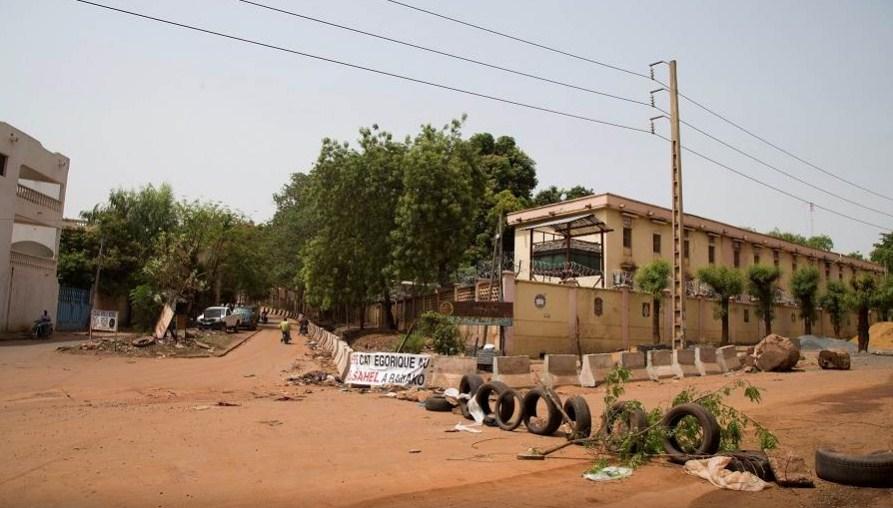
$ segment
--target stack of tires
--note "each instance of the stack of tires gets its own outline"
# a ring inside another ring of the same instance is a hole
[[[545,389],[537,387],[524,392],[511,388],[499,381],[484,382],[482,378],[475,374],[464,375],[460,382],[459,391],[464,397],[460,396],[459,407],[464,417],[474,419],[468,408],[468,401],[472,398],[484,413],[484,425],[497,426],[502,430],[513,431],[523,424],[530,433],[546,436],[553,435],[563,423],[562,411],[546,393]],[[571,396],[563,403],[563,409],[573,423],[569,439],[582,439],[590,436],[592,428],[591,414],[587,402],[581,396]],[[540,402],[544,402],[544,414],[538,414],[541,410]]]

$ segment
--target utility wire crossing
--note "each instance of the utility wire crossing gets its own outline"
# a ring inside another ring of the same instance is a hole
[[[651,80],[667,88],[666,84],[654,78],[653,74],[646,74],[567,51],[534,41],[462,20],[396,0],[385,0],[389,3],[429,15],[524,44],[616,71]],[[706,112],[776,150],[818,171],[839,181],[880,198],[893,202],[893,197],[875,191],[865,186],[844,178],[805,159],[757,134],[680,91],[679,96]]]
[[[553,114],[640,133],[653,134],[650,130],[643,129],[627,125],[597,119],[590,117],[530,104],[477,92],[364,66],[283,47],[170,20],[123,9],[87,0],[73,0],[76,2],[115,12],[172,26],[232,40],[256,46],[327,62],[373,73],[477,97]],[[682,148],[689,152],[732,172],[799,201],[806,203],[812,202],[771,185],[683,146]],[[820,205],[815,206],[827,212],[888,232],[888,228],[859,219]],[[665,136],[656,135],[666,141],[670,141]]]

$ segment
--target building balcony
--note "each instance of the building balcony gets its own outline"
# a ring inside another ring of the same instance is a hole
[[[62,216],[63,207],[63,203],[59,200],[28,187],[18,184],[16,190],[17,201],[16,208],[16,215],[26,219],[45,224],[50,224],[55,226]]]
[[[14,251],[10,251],[10,263],[14,266],[19,266],[34,269],[56,272],[56,260],[52,258],[41,257]]]

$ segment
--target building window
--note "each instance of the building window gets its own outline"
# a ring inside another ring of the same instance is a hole
[[[5,176],[7,157],[5,154],[0,153],[0,176]]]
[[[796,272],[798,268],[798,264],[796,258],[794,258],[792,262],[792,273]]]
[[[602,298],[598,297],[597,296],[594,300],[594,314],[597,316],[601,316],[603,313],[603,302]]]
[[[642,304],[642,317],[649,317],[650,315],[650,303],[646,302]]]
[[[754,264],[756,265],[760,264],[760,255],[757,253],[755,253],[754,256]]]
[[[685,239],[683,243],[683,252],[684,258],[688,259],[689,257],[690,251],[689,240]]]
[[[661,254],[661,235],[656,233],[654,234],[653,235],[653,252],[657,254]]]
[[[746,324],[747,323],[750,321],[749,316],[750,318],[749,309],[744,309],[743,312],[743,320]]]
[[[739,268],[740,266],[740,250],[736,248],[733,252],[733,264],[735,268]]]
[[[780,258],[779,251],[775,250],[777,251],[773,251],[773,263],[775,267],[775,268],[779,268],[780,264]]]
[[[628,249],[632,249],[632,231],[630,227],[623,227],[623,247]]]
[[[708,263],[710,264],[714,264],[715,262],[715,246],[713,245],[709,245],[708,248]]]

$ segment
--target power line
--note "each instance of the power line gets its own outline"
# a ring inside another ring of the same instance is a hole
[[[892,218],[893,214],[868,206],[856,201],[818,186],[808,181],[764,161],[734,146],[686,121],[680,120],[681,123],[714,141],[756,162],[772,170],[809,187],[858,207]],[[670,114],[661,108],[654,107],[666,115]]]
[[[643,133],[650,133],[650,131],[632,126],[601,120],[586,116],[516,101],[426,80],[329,58],[258,41],[199,27],[122,9],[86,0],[73,0],[77,2],[109,10],[194,31],[229,39],[249,44],[331,63],[425,85],[499,102],[594,123]]]
[[[347,26],[250,0],[237,0],[245,4],[348,31],[397,44],[502,71],[550,83],[647,107],[652,105],[645,102],[615,95],[573,84],[500,66],[435,49]],[[766,162],[714,136],[692,124],[685,121],[680,121],[685,125],[719,143],[747,157],[764,166],[782,174],[798,182],[831,196],[861,208],[892,218],[893,214],[871,207],[822,188]],[[651,106],[663,113],[668,114],[664,109],[655,106]],[[409,5],[394,1],[401,5]]]
[[[462,20],[396,0],[385,0],[389,3],[430,15],[498,36],[565,56],[597,65],[606,68],[655,81],[666,88],[666,84],[656,79],[652,75],[648,75],[625,68],[583,56],[553,47]],[[679,91],[679,96],[701,109],[765,144],[796,160],[837,180],[878,197],[893,202],[893,197],[879,193],[865,186],[844,178],[805,159],[760,136],[683,93]]]
[[[390,3],[421,12],[456,23],[483,31],[508,39],[576,59],[584,61],[617,71],[648,79],[652,78],[648,75],[614,65],[575,54],[539,43],[508,34],[492,29],[461,20],[395,0],[386,0]]]
[[[650,106],[650,104],[636,99],[621,96],[545,77],[470,58],[440,50],[401,40],[328,21],[249,0],[236,0],[240,2],[261,8],[329,26],[416,49],[458,60],[545,82],[618,100],[645,106]]]
[[[80,3],[169,25],[237,41],[257,46],[328,62],[352,68],[431,86],[452,91],[562,116],[647,134],[652,133],[648,130],[625,125],[599,120],[581,115],[528,104],[415,78],[307,53],[215,31],[101,4],[86,0],[73,0]],[[807,204],[812,203],[806,199],[785,191],[710,158],[686,147],[681,147],[686,151],[750,180],[782,194]],[[830,213],[885,231],[889,229],[816,204],[816,207]],[[661,135],[656,135],[668,142],[669,139]]]
[[[758,179],[696,151],[683,145],[681,148],[687,152],[758,184],[782,194],[793,199],[835,215],[869,226],[876,228],[882,231],[890,231],[889,228],[857,218],[815,203],[809,200],[784,190]],[[668,138],[659,134],[654,134],[658,137],[668,142],[672,141]]]

